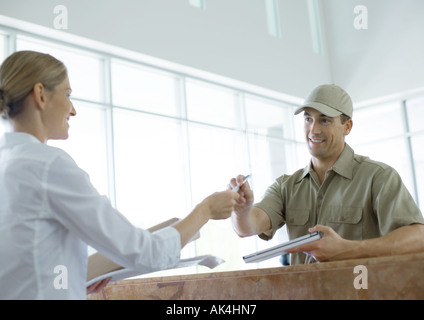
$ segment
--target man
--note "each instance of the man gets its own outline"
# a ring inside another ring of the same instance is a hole
[[[230,186],[240,185],[238,205],[232,215],[233,228],[240,237],[257,235],[266,240],[271,239],[277,230],[286,223],[290,240],[311,232],[320,231],[323,236],[320,240],[291,249],[291,264],[295,264],[366,257],[408,253],[424,251],[424,218],[395,170],[387,165],[356,154],[345,141],[353,126],[352,118],[353,108],[349,95],[341,88],[335,85],[323,85],[314,89],[303,105],[296,110],[294,114],[304,113],[304,129],[307,146],[311,155],[311,160],[308,166],[292,174],[279,177],[274,184],[269,187],[261,201],[255,205],[253,194],[248,183],[242,184],[243,176],[231,179]]]

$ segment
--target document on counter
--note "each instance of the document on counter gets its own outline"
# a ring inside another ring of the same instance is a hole
[[[186,259],[181,259],[179,263],[173,269],[189,267],[200,265],[208,267],[212,269],[226,261],[218,257],[211,255],[203,255],[195,257]],[[98,276],[87,280],[86,286],[88,286],[96,282],[110,277],[113,278],[109,281],[112,282],[122,280],[128,278],[137,276],[143,274],[135,269],[131,269],[120,267],[121,268],[107,273],[102,274]],[[165,271],[163,270],[157,270],[160,271]]]
[[[125,268],[103,256],[98,252],[88,256],[87,280],[86,285],[88,286],[96,282],[112,276],[111,282],[120,280],[131,277],[133,277],[143,274],[138,270]],[[208,267],[212,269],[226,261],[213,255],[203,255],[186,259],[181,259],[179,263],[172,269],[188,267],[200,265]],[[173,218],[148,229],[151,232],[173,225],[181,219]],[[199,232],[192,241],[197,240],[200,236]],[[157,271],[163,271],[162,269]]]

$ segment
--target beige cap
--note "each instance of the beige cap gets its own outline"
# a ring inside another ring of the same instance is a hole
[[[296,115],[303,111],[307,107],[313,108],[330,117],[336,117],[342,114],[352,117],[353,111],[353,107],[351,99],[347,92],[338,86],[333,84],[322,85],[315,88],[307,98],[302,106],[296,109],[294,114]]]

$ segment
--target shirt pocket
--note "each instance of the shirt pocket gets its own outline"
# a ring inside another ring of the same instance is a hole
[[[363,209],[355,207],[339,207],[337,208],[328,208],[326,220],[328,220],[322,224],[332,227],[334,231],[338,233],[342,238],[349,240],[362,240],[363,236],[363,225],[362,221],[363,215]]]
[[[308,233],[308,228],[310,227],[308,223],[310,218],[310,209],[289,209],[286,213],[286,223],[289,236],[290,239],[293,239],[297,237],[303,236]]]

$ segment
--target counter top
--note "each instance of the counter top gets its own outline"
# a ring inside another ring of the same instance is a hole
[[[89,295],[88,299],[95,300],[141,299],[146,300],[156,299],[173,300],[177,299],[186,300],[258,300],[263,299],[270,300],[293,299],[424,299],[424,253],[338,261],[273,268],[183,275],[122,280],[110,284],[101,292]]]

